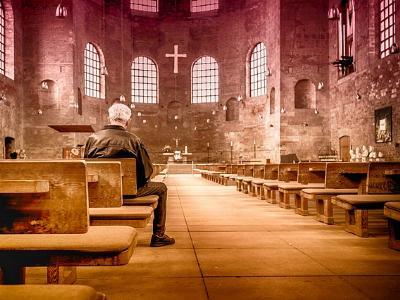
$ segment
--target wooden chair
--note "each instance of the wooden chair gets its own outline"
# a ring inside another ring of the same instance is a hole
[[[68,281],[73,281],[76,275],[75,266],[108,265],[120,265],[128,263],[137,242],[137,233],[133,227],[109,227],[105,226],[93,227],[89,226],[87,183],[87,171],[85,161],[0,161],[0,210],[2,218],[0,220],[0,265],[3,275],[3,284],[17,284],[25,282],[25,268],[29,266],[48,266],[47,283],[61,283],[63,279],[60,273],[62,266],[75,267],[70,270]]]

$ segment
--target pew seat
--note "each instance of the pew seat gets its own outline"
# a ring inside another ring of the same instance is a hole
[[[150,206],[154,209],[156,209],[158,204],[158,195],[150,195],[146,196],[140,197],[131,198],[131,197],[123,199],[123,205],[126,206]]]
[[[332,198],[332,203],[345,210],[345,230],[361,237],[368,237],[369,233],[368,226],[368,210],[383,210],[384,206],[386,202],[400,202],[400,194],[369,194],[367,195],[338,195]]]
[[[290,208],[290,196],[293,195],[295,196],[295,207],[299,207],[298,203],[300,202],[300,191],[306,188],[324,188],[324,183],[310,183],[306,184],[296,183],[283,183],[278,185],[278,189],[279,197],[278,195],[279,206],[283,208],[288,209]]]
[[[151,218],[154,209],[150,206],[122,206],[120,207],[96,208],[89,208],[90,225],[95,226],[101,226],[118,225],[131,226],[137,228],[144,228],[149,222]]]
[[[334,224],[333,211],[333,207],[331,202],[331,198],[337,195],[348,194],[357,194],[358,189],[336,189],[332,188],[318,189],[313,189],[307,188],[300,191],[300,202],[296,202],[295,205],[296,205],[295,210],[296,213],[304,216],[309,214],[308,207],[308,201],[315,201],[316,209],[316,214],[315,219],[320,222],[327,224]]]
[[[92,287],[79,285],[21,285],[1,286],[0,284],[0,300],[27,300],[25,299],[34,300],[105,300],[106,296],[102,293],[96,292]]]
[[[400,250],[400,202],[387,202],[386,204],[385,202],[384,213],[387,218],[388,218],[389,232],[389,248],[397,250]]]
[[[281,184],[295,184],[298,182],[294,181],[290,181],[288,182],[276,180],[272,180],[263,183],[264,193],[265,198],[269,203],[276,204],[278,199],[278,195],[277,194],[278,190],[278,186]]]
[[[58,266],[95,266],[99,265],[106,266],[123,265],[128,263],[132,255],[137,242],[137,233],[134,228],[126,226],[90,226],[87,233],[79,234],[0,234],[0,267],[3,273],[3,283],[8,284],[23,284],[25,281],[25,267],[31,266],[37,266],[48,267],[48,282],[52,272],[58,272]]]

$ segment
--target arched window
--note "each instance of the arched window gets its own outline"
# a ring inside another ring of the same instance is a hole
[[[203,103],[218,102],[219,94],[219,75],[218,64],[214,58],[207,56],[205,56],[198,59],[194,64],[192,70],[192,103]]]
[[[315,108],[316,106],[316,90],[315,86],[312,82],[311,80],[306,79],[298,81],[295,87],[295,108],[298,109],[306,109]]]
[[[355,59],[355,17],[354,0],[343,0],[341,6],[341,11],[339,15],[338,29],[339,35],[339,46],[338,57],[339,61],[343,61],[341,65],[339,65],[340,76],[345,76],[355,71],[355,67],[354,63]]]
[[[395,30],[395,17],[396,13],[395,6],[395,0],[380,0],[380,5],[379,9],[380,15],[380,54],[382,59],[390,54],[390,47],[396,42],[395,35],[396,35]]]
[[[6,63],[5,56],[5,44],[6,38],[5,31],[5,12],[2,1],[0,1],[0,73],[4,75],[5,75],[5,61]]]
[[[102,60],[101,53],[95,45],[91,43],[87,43],[84,54],[84,73],[85,91],[85,95],[88,96],[98,98],[104,98],[104,71],[101,69],[104,68],[104,63]]]
[[[150,59],[146,57],[141,56],[134,59],[131,70],[132,96],[132,101],[138,103],[157,103],[158,79],[157,68],[155,63]]]
[[[191,12],[196,13],[201,12],[205,12],[218,10],[219,6],[219,0],[192,0],[191,3]]]
[[[250,96],[253,97],[259,96],[266,95],[266,48],[264,43],[258,43],[254,48],[251,54],[250,63]]]
[[[131,9],[134,10],[148,12],[158,12],[158,0],[131,0]]]

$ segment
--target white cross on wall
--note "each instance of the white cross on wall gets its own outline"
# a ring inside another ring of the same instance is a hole
[[[178,59],[181,58],[186,58],[187,56],[187,54],[179,54],[178,51],[178,45],[174,45],[174,54],[166,54],[165,56],[169,58],[174,58],[174,72],[172,73],[177,74],[178,72]]]

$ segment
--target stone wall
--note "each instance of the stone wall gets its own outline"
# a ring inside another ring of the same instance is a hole
[[[334,67],[330,68],[331,93],[330,98],[331,142],[335,150],[339,151],[339,138],[346,135],[350,137],[350,142],[353,148],[363,145],[370,145],[375,147],[377,151],[381,151],[387,159],[400,159],[400,98],[399,89],[400,81],[399,77],[400,71],[400,54],[394,54],[382,59],[379,55],[379,20],[376,0],[369,0],[358,4],[355,11],[356,35],[355,72],[339,80],[338,72]],[[375,143],[375,110],[389,106],[392,106],[392,133],[393,141],[388,143]],[[335,21],[330,21],[329,33],[330,39],[330,49],[329,62],[337,59],[337,26]],[[397,26],[400,15],[399,1],[397,1]],[[337,5],[339,1],[330,1],[330,5]],[[399,30],[397,30],[397,41],[400,40]]]
[[[6,75],[0,75],[0,116],[1,120],[0,127],[0,157],[4,159],[4,142],[6,137],[11,137],[15,139],[15,146],[14,150],[23,149],[24,146],[22,132],[23,121],[22,110],[23,106],[22,87],[22,75],[23,71],[22,56],[22,26],[21,1],[17,0],[12,1],[8,0],[3,0],[3,4],[7,21],[5,30],[6,36]]]

